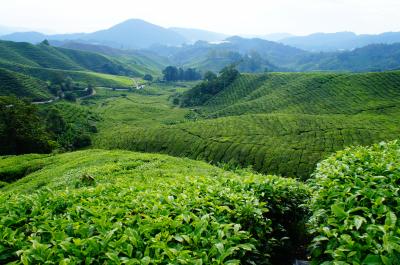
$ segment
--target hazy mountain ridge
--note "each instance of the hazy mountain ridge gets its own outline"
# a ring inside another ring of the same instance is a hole
[[[312,51],[328,51],[347,50],[351,50],[372,44],[391,44],[395,43],[400,42],[400,32],[387,32],[379,34],[374,35],[370,34],[364,34],[358,35],[352,32],[338,32],[336,33],[315,33],[310,35],[304,36],[297,36],[286,38],[279,40],[282,43],[293,46],[298,48],[307,50]]]

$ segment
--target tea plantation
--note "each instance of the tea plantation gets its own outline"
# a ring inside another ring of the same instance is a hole
[[[30,98],[34,100],[41,100],[48,99],[52,97],[51,93],[49,91],[46,83],[35,78],[0,68],[0,96],[18,96],[23,97]]]
[[[314,264],[398,264],[400,255],[398,225],[398,180],[400,176],[400,144],[396,141],[374,145],[370,147],[357,147],[341,151],[319,164],[311,180],[304,184],[292,179],[255,174],[244,170],[229,172],[202,162],[162,155],[136,153],[125,151],[90,150],[56,155],[29,155],[0,157],[0,176],[3,186],[0,191],[0,259],[2,263],[25,264],[57,263],[62,264],[92,263],[119,264],[287,264],[294,258],[305,258],[304,248],[307,241],[307,232],[313,238],[311,246],[311,259]]]
[[[307,178],[314,168],[317,162],[334,152],[355,144],[369,145],[376,142],[398,138],[400,131],[400,72],[388,72],[384,73],[351,74],[305,73],[274,73],[255,75],[241,74],[234,82],[212,97],[202,105],[188,108],[174,107],[167,99],[179,93],[187,94],[188,89],[180,91],[158,88],[157,93],[151,95],[139,94],[128,94],[125,99],[117,98],[97,101],[98,111],[105,116],[103,129],[95,140],[95,146],[103,148],[117,148],[148,152],[160,152],[178,156],[183,156],[215,163],[229,163],[234,166],[250,166],[261,172]],[[109,109],[108,104],[114,106]]]
[[[0,157],[0,176],[4,186],[0,192],[0,263],[33,264],[49,263],[70,264],[84,263],[129,264],[237,264],[254,262],[258,264],[278,264],[292,258],[302,245],[306,210],[302,206],[308,199],[308,188],[303,184],[294,180],[271,176],[256,175],[247,171],[228,172],[201,162],[165,156],[118,151],[89,150],[59,155],[32,155]]]

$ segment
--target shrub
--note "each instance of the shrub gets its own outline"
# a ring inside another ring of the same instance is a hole
[[[355,147],[341,151],[319,164],[311,182],[314,194],[311,205],[313,213],[310,224],[311,231],[315,237],[312,242],[311,249],[315,264],[400,264],[400,233],[398,217],[400,213],[400,144],[397,140],[392,142],[377,144],[371,147]]]
[[[36,173],[34,178],[28,177],[16,183],[7,185],[8,192],[0,193],[0,228],[0,257],[0,263],[11,262],[29,264],[49,263],[142,264],[277,264],[278,254],[286,253],[286,260],[297,246],[290,246],[292,228],[299,226],[303,211],[302,207],[309,192],[305,185],[294,180],[271,176],[255,175],[246,171],[235,173],[223,171],[200,162],[155,155],[138,154],[118,151],[89,150],[54,156],[45,161],[49,166]],[[4,158],[0,164],[15,162],[15,158]],[[30,192],[30,188],[34,188],[36,192]]]

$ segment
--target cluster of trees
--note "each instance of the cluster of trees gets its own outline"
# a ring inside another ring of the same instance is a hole
[[[178,68],[174,66],[168,66],[163,70],[164,80],[167,81],[190,81],[201,80],[202,76],[200,72],[193,68],[189,68],[185,69],[181,68]]]
[[[45,124],[42,121],[38,114],[36,107],[26,102],[17,99],[13,97],[0,97],[0,155],[31,153],[48,153],[54,148],[55,143],[51,141],[50,135],[46,130]]]
[[[77,97],[80,97],[92,94],[93,90],[93,85],[89,84],[75,82],[69,77],[65,77],[61,75],[55,75],[50,82],[49,87],[49,91],[54,95],[65,99],[69,101],[76,101]]]
[[[51,107],[45,111],[39,111],[37,107],[25,101],[20,100],[14,97],[0,97],[0,155],[5,155],[31,153],[48,153],[55,149],[72,150],[86,146],[91,144],[90,136],[86,133],[78,130],[72,125],[68,123],[57,109]]]
[[[224,68],[220,71],[218,75],[210,71],[205,73],[203,82],[197,85],[192,89],[183,94],[179,102],[181,106],[185,107],[202,105],[214,95],[218,93],[223,90],[233,82],[240,74],[238,70],[236,70],[234,65],[231,65]],[[178,103],[178,101],[174,99],[174,103]]]

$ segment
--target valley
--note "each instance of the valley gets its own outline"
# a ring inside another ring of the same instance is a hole
[[[165,28],[139,20],[128,20],[105,30],[76,34],[52,34],[16,33],[2,36],[0,47],[0,264],[257,264],[276,265],[307,264],[373,264],[394,265],[400,262],[399,201],[400,157],[400,46],[394,40],[380,45],[370,41],[387,35],[352,36],[353,43],[369,43],[351,50],[340,51],[314,44],[323,52],[316,52],[302,42],[306,49],[256,38],[250,39],[194,29]],[[290,36],[287,42],[308,41]]]

